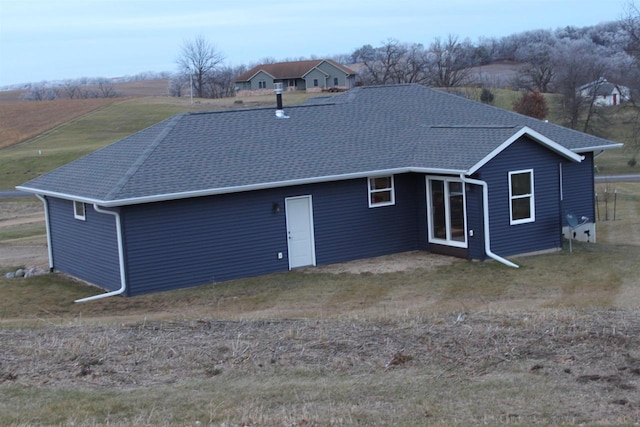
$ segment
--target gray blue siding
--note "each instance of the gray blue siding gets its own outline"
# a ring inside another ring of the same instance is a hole
[[[524,138],[515,142],[483,167],[479,174],[481,179],[488,183],[489,191],[491,247],[494,253],[505,256],[558,248],[562,246],[561,234],[559,164],[567,161],[534,141]],[[509,210],[509,171],[523,170],[532,168],[534,172],[535,222],[514,225],[510,225]]]
[[[483,191],[481,186],[465,184],[466,189],[465,193],[466,201],[467,225],[468,258],[482,260],[486,257],[484,245],[484,230],[483,197]],[[468,235],[470,230],[473,230],[473,236]]]
[[[572,163],[565,163],[562,168],[563,184],[562,219],[563,225],[567,225],[566,214],[571,213],[575,215],[579,218],[585,216],[589,218],[591,222],[596,222],[595,213],[595,190],[592,185],[584,185],[594,183],[594,166],[592,153],[587,153],[584,160],[580,164]],[[588,191],[589,187],[592,191]]]
[[[418,233],[420,220],[418,210],[420,205],[424,205],[424,189],[421,193],[416,191],[416,186],[421,182],[424,188],[424,178],[411,174],[395,175],[395,205],[372,208],[368,207],[368,185],[366,179],[352,180],[326,185],[314,193],[314,214],[317,264],[326,264],[418,249],[419,239]]]
[[[128,287],[128,296],[253,276],[288,270],[288,261],[284,201],[286,197],[312,195],[315,232],[316,258],[319,265],[418,249],[420,227],[424,228],[419,211],[424,211],[424,190],[416,192],[416,185],[425,181],[422,176],[408,174],[395,177],[396,205],[369,209],[367,181],[363,179],[216,196],[151,204],[129,206],[123,209],[122,219],[125,238]],[[281,211],[273,212],[273,203],[278,203]],[[278,251],[284,254],[282,259],[277,258]]]
[[[96,212],[90,204],[85,205],[86,215],[86,220],[82,221],[74,218],[73,202],[66,200],[54,198],[47,198],[49,213],[54,269],[97,285],[108,290],[116,290],[120,288],[120,276],[115,217],[111,215]]]
[[[285,206],[279,196],[271,191],[240,194],[182,200],[169,202],[130,206],[126,208],[123,218],[126,248],[128,295],[134,295],[270,273],[287,269],[285,219],[283,212],[273,212],[272,205],[276,201],[281,206]],[[277,252],[283,252],[283,259],[277,259]]]

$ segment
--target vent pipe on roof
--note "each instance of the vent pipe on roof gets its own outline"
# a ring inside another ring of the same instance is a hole
[[[286,116],[283,109],[282,96],[283,90],[283,83],[281,82],[277,82],[279,83],[274,83],[274,91],[276,95],[277,106],[276,109],[276,117],[279,118],[289,118],[289,116]]]

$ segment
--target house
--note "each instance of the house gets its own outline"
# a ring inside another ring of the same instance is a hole
[[[237,78],[235,82],[238,94],[242,96],[272,93],[275,83],[282,83],[284,88],[288,91],[320,92],[325,90],[342,91],[355,87],[355,79],[356,75],[354,71],[330,59],[311,60],[266,64],[258,65]]]
[[[629,88],[609,82],[604,77],[581,86],[577,90],[579,95],[589,100],[593,100],[594,105],[599,106],[615,106],[628,100],[630,92]]]
[[[569,232],[566,215],[586,216],[590,240],[595,241],[594,154],[623,145],[415,84],[361,87],[336,95],[316,98],[303,105],[286,107],[286,114],[266,108],[186,113],[175,116],[19,186],[20,190],[34,193],[44,202],[51,267],[110,291],[95,297],[118,294],[135,295],[414,250],[420,250],[477,260],[494,259],[510,266],[517,266],[505,257],[562,249],[564,231]]]

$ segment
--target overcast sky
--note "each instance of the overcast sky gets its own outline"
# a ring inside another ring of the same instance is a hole
[[[267,56],[280,60],[315,55],[319,57],[351,52],[364,44],[378,46],[391,37],[401,42],[430,44],[436,37],[445,38],[450,34],[476,42],[481,37],[500,37],[527,30],[552,29],[568,26],[582,27],[620,19],[629,0],[270,0],[0,0],[0,85],[86,77],[117,77],[149,71],[176,71],[175,60],[184,41],[201,35],[217,47],[231,66],[254,63]]]

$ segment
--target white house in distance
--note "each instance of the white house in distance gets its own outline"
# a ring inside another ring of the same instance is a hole
[[[594,98],[594,104],[597,106],[616,106],[628,100],[630,92],[628,87],[623,86],[609,82],[604,77],[581,86],[577,90],[581,96],[589,99]]]

